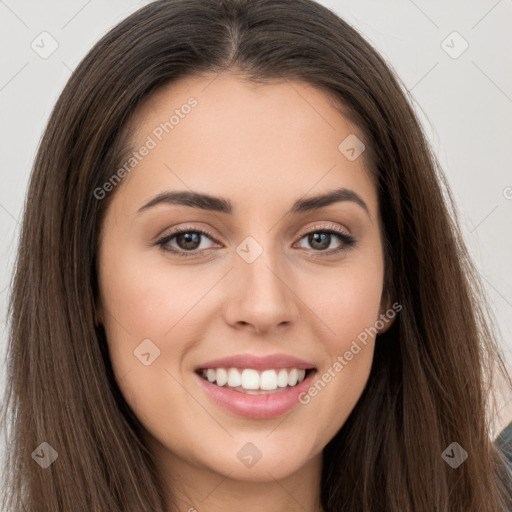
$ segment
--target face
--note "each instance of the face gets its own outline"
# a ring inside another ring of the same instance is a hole
[[[363,134],[342,115],[324,93],[307,84],[296,82],[248,83],[229,73],[184,79],[160,90],[140,107],[130,123],[135,130],[132,143],[138,155],[126,164],[121,183],[104,187],[114,194],[102,227],[99,260],[100,300],[98,319],[105,327],[114,374],[124,397],[144,427],[147,442],[164,465],[224,474],[234,471],[240,480],[261,481],[285,477],[321,460],[322,450],[344,423],[363,391],[373,360],[374,334],[367,334],[390,305],[382,302],[384,267],[377,194],[363,154],[356,158]],[[342,189],[341,194],[323,202],[310,199]]]

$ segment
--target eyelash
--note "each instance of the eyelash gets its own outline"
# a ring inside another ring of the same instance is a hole
[[[343,244],[337,249],[328,251],[318,251],[313,250],[315,257],[326,257],[346,251],[355,245],[357,241],[355,238],[338,229],[331,225],[327,226],[316,226],[301,235],[299,241],[308,235],[315,233],[324,233],[337,235]],[[172,239],[181,234],[186,233],[194,233],[206,236],[216,243],[219,243],[211,233],[206,230],[200,230],[190,226],[185,226],[187,227],[179,228],[156,241],[155,245],[159,246],[162,250],[176,255],[180,257],[188,257],[195,256],[202,251],[197,249],[193,251],[186,251],[166,248],[166,246]]]

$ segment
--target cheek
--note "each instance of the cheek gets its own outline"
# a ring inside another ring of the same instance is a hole
[[[340,273],[336,284],[318,288],[316,293],[325,292],[329,300],[318,300],[312,308],[322,320],[322,348],[325,352],[325,362],[309,389],[298,399],[307,412],[308,418],[314,418],[322,427],[322,433],[319,437],[318,446],[322,446],[335,435],[347,419],[358,401],[367,383],[373,360],[375,337],[374,327],[378,319],[382,287],[379,273],[367,273],[364,278],[360,274]]]
[[[337,295],[330,295],[334,298],[333,302],[326,307],[325,321],[329,325],[332,332],[332,336],[327,336],[326,340],[329,346],[328,350],[331,354],[343,352],[349,349],[350,343],[358,338],[371,327],[374,326],[378,318],[380,302],[380,296],[381,288],[376,286],[368,286],[358,283],[358,286],[352,287],[348,287],[342,290],[338,291]]]
[[[324,279],[320,281],[305,283],[304,296],[308,297],[307,304],[320,320],[322,325],[322,347],[326,354],[326,363],[319,373],[314,384],[303,398],[302,404],[322,409],[321,403],[330,407],[323,418],[331,435],[335,434],[337,430],[344,422],[357,402],[366,384],[371,368],[373,359],[376,323],[379,317],[382,290],[383,270],[383,262],[377,258],[373,258],[370,250],[367,258],[365,254],[357,254],[349,264],[340,267],[333,271],[332,279]],[[314,416],[323,417],[317,410]],[[305,290],[315,290],[307,295]],[[377,250],[373,254],[379,254]]]
[[[143,425],[169,425],[177,422],[172,410],[193,409],[197,406],[183,390],[180,384],[182,380],[180,363],[194,337],[190,321],[193,305],[198,302],[201,295],[198,290],[191,286],[185,272],[172,271],[171,266],[145,265],[140,254],[131,256],[129,250],[123,251],[121,258],[113,243],[102,257],[100,271],[100,289],[104,323],[108,343],[109,353],[116,380],[125,400]]]
[[[118,251],[114,241],[101,256],[99,274],[103,322],[107,337],[110,358],[114,372],[125,397],[132,407],[137,408],[138,396],[150,401],[154,390],[162,390],[164,382],[170,393],[176,392],[174,380],[163,370],[167,369],[179,379],[179,364],[193,336],[191,332],[189,322],[194,305],[199,301],[202,293],[190,284],[190,276],[185,272],[179,272],[164,264],[147,265],[140,253],[131,253],[129,249]]]
[[[332,278],[312,281],[308,284],[306,278],[304,293],[308,306],[321,321],[325,327],[324,344],[331,355],[345,351],[353,340],[374,325],[378,319],[381,302],[383,273],[381,263],[377,261],[366,262],[362,260],[353,265],[348,265],[333,271]]]
[[[203,283],[201,289],[194,285],[194,275],[191,266],[189,271],[178,270],[165,262],[147,265],[140,254],[124,254],[123,258],[114,258],[114,251],[111,256],[105,255],[100,272],[100,287],[102,304],[106,312],[106,322],[117,332],[121,331],[121,338],[129,334],[135,340],[141,337],[160,339],[167,335],[172,336],[172,330],[200,299],[208,287]],[[113,341],[119,336],[112,336]]]

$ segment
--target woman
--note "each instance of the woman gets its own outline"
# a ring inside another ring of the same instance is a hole
[[[112,29],[80,63],[56,104],[39,150],[28,192],[12,299],[9,390],[12,436],[5,506],[12,511],[261,511],[505,511],[511,506],[512,482],[506,459],[490,440],[490,423],[497,408],[487,407],[490,386],[497,374],[508,378],[486,311],[476,274],[461,237],[454,211],[441,171],[396,78],[368,42],[334,14],[310,0],[164,1],[151,3]]]

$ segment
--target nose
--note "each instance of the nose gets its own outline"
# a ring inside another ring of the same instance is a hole
[[[276,328],[294,324],[299,316],[298,298],[294,291],[293,279],[284,265],[278,265],[263,252],[254,262],[248,263],[241,259],[236,263],[236,267],[231,274],[230,282],[234,289],[229,295],[230,299],[225,311],[226,320],[229,325],[237,329],[244,328],[259,334],[269,333]]]

